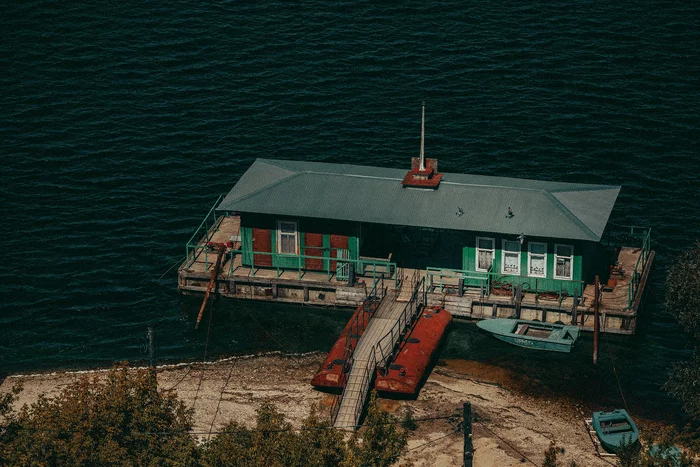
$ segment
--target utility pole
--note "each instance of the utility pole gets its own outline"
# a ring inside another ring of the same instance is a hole
[[[596,274],[595,279],[595,290],[594,313],[594,332],[593,355],[593,363],[597,365],[598,355],[598,351],[599,331],[600,333],[599,324],[599,318],[600,296],[600,289],[599,278]]]
[[[464,467],[473,467],[473,454],[472,431],[471,405],[468,401],[463,404],[463,421],[464,443],[464,453],[463,455]]]

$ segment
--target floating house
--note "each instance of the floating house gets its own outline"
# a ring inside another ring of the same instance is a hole
[[[621,187],[439,172],[437,160],[424,158],[422,143],[420,157],[413,158],[409,169],[299,161],[257,159],[226,196],[220,198],[187,244],[187,257],[179,270],[179,289],[184,292],[203,292],[213,269],[217,266],[217,292],[228,297],[356,308],[378,280],[395,289],[398,297],[409,293],[417,277],[425,277],[427,305],[440,305],[457,318],[483,319],[509,317],[576,324],[585,329],[593,328],[594,279],[597,274],[602,284],[599,300],[602,332],[633,334],[641,298],[653,259],[649,228],[617,228],[608,222]],[[223,259],[216,265],[216,245],[223,245]]]

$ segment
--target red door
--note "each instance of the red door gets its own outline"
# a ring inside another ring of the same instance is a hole
[[[304,254],[308,256],[323,256],[323,234],[313,233],[305,233],[304,238],[305,247]],[[323,270],[323,260],[314,258],[305,258],[305,265],[306,269],[315,270]]]
[[[265,252],[272,253],[271,231],[268,229],[264,229],[252,228],[253,246],[253,252]],[[272,267],[272,256],[270,255],[254,254],[253,258],[254,262],[254,266],[258,267],[261,266]]]
[[[348,238],[347,236],[331,234],[330,236],[331,256],[333,257],[337,257],[337,249],[348,249]],[[336,266],[336,262],[332,260],[331,265],[331,270],[335,272]]]

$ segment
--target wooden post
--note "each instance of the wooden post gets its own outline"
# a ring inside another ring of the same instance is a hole
[[[463,404],[463,421],[464,443],[464,451],[463,455],[464,467],[472,467],[473,463],[472,423],[471,414],[471,405],[468,401]]]
[[[520,284],[515,287],[514,293],[515,301],[515,314],[518,320],[521,316],[522,289],[522,285]]]
[[[195,329],[198,329],[210,294],[216,282],[216,279],[219,273],[220,268],[223,255],[225,251],[225,244],[218,244],[218,253],[216,263],[212,270],[211,275],[210,281],[206,290],[205,294],[196,322]]]
[[[155,366],[154,348],[153,339],[153,330],[151,326],[149,326],[148,329],[149,354],[149,368],[153,369]]]
[[[594,332],[593,355],[593,363],[597,365],[598,353],[598,349],[599,331],[600,333],[599,324],[599,307],[600,305],[599,278],[596,274],[595,281],[595,290],[594,313]]]
[[[309,290],[308,286],[304,286],[303,289],[303,298],[304,302],[308,302],[309,300]]]
[[[458,295],[459,297],[463,297],[464,293],[464,279],[462,278],[461,277],[458,281]]]

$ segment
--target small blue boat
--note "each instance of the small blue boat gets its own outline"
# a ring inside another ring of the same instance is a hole
[[[634,444],[638,442],[639,434],[638,429],[626,410],[622,409],[618,409],[611,412],[594,412],[592,416],[592,425],[604,449],[611,453],[617,453],[623,441],[628,444]]]
[[[477,326],[481,329],[492,334],[497,338],[505,342],[522,347],[534,349],[569,353],[579,334],[579,328],[575,326],[517,319],[488,319],[477,322]]]

